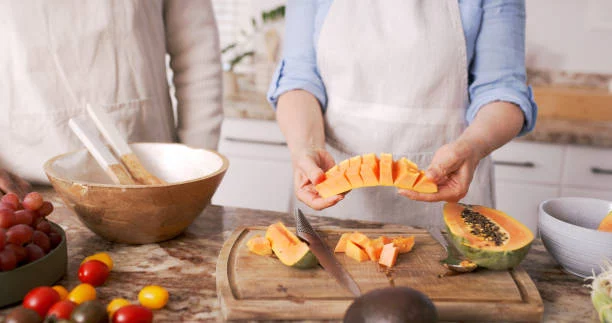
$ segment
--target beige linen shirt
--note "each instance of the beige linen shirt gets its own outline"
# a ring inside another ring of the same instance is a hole
[[[85,103],[101,105],[111,114],[120,130],[131,141],[167,142],[178,141],[194,147],[216,149],[223,115],[221,104],[221,70],[217,28],[210,0],[30,0],[26,1],[0,1],[0,38],[4,44],[0,49],[0,167],[33,182],[47,182],[41,166],[52,156],[83,147],[67,125],[70,118],[85,114]],[[178,111],[173,111],[169,91],[165,55],[169,53]]]

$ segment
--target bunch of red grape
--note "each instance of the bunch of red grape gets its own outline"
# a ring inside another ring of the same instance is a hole
[[[61,242],[62,236],[52,228],[50,223],[44,218],[53,212],[53,206],[49,201],[44,201],[41,195],[36,192],[31,192],[24,197],[23,201],[20,201],[18,196],[12,193],[5,194],[0,200],[0,272],[5,271],[9,271],[17,267],[34,261],[41,258],[47,254]]]

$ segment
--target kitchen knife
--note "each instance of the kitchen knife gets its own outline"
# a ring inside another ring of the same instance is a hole
[[[338,283],[350,291],[353,295],[357,297],[361,295],[359,287],[347,271],[342,266],[338,261],[332,252],[312,227],[299,208],[295,208],[294,215],[296,219],[296,228],[297,236],[308,244],[311,252],[313,253],[318,260],[320,265],[336,279]]]

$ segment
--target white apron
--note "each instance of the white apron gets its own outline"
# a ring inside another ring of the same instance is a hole
[[[468,100],[466,45],[457,1],[402,0],[368,1],[334,0],[322,28],[317,48],[317,62],[328,96],[325,124],[327,147],[337,162],[358,154],[392,152],[395,159],[404,156],[416,162],[420,168],[427,168],[435,151],[443,145],[457,139],[466,127],[465,116]],[[372,187],[353,190],[338,204],[321,212],[322,215],[351,219],[370,220],[420,226],[438,225],[442,223],[441,211],[442,203],[416,202],[399,195],[395,187]],[[493,206],[492,175],[492,161],[488,158],[481,161],[464,202]]]

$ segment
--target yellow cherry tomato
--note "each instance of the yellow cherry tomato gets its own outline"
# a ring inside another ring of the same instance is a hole
[[[139,293],[138,298],[141,305],[150,309],[160,309],[164,307],[167,303],[169,298],[169,294],[167,290],[162,287],[154,285],[144,287]]]
[[[87,301],[94,300],[96,299],[96,290],[92,285],[88,284],[80,284],[75,287],[68,295],[68,300],[69,300],[77,304],[83,303]]]
[[[69,294],[67,289],[64,287],[60,285],[59,285],[52,286],[53,289],[57,291],[57,292],[60,296],[60,300],[65,300]]]
[[[109,303],[107,307],[107,311],[110,317],[112,318],[114,313],[119,309],[124,306],[132,304],[126,299],[122,298],[115,298]]]
[[[102,262],[108,266],[109,270],[112,270],[114,264],[112,259],[109,254],[104,252],[101,252],[87,257],[80,263],[82,264],[90,260],[97,260]]]

